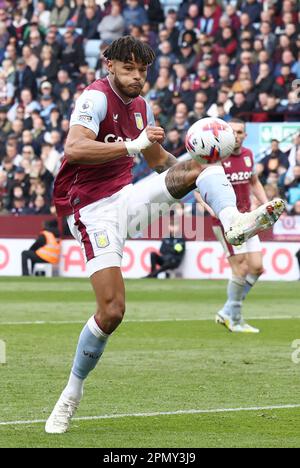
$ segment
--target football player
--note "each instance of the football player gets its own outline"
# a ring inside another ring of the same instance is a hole
[[[108,70],[108,76],[89,85],[77,100],[71,119],[69,132],[65,146],[65,157],[55,182],[54,199],[58,214],[67,217],[71,232],[81,245],[86,259],[87,269],[96,298],[97,308],[81,332],[69,380],[46,423],[45,430],[49,433],[63,433],[67,431],[72,417],[82,397],[84,381],[100,359],[109,337],[122,321],[125,310],[124,284],[120,268],[129,215],[134,224],[136,212],[140,221],[140,212],[147,214],[143,207],[155,204],[172,204],[196,187],[221,221],[230,243],[238,243],[266,227],[274,224],[283,210],[283,202],[279,200],[248,214],[240,214],[236,206],[235,194],[221,165],[202,166],[194,160],[180,162],[160,146],[164,139],[164,129],[154,126],[154,119],[148,104],[140,95],[146,80],[148,66],[153,63],[155,56],[149,45],[128,35],[113,42],[104,52]],[[131,186],[132,155],[142,152],[149,166],[159,174],[155,179]]]

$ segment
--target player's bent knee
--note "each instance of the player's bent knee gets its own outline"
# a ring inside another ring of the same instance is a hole
[[[246,260],[241,259],[241,260],[231,265],[232,266],[232,270],[234,275],[241,278],[245,278],[249,272],[249,268],[247,263]]]
[[[261,276],[264,272],[264,270],[263,266],[256,266],[258,267],[251,268],[251,269],[250,273],[257,276]]]
[[[125,301],[120,298],[113,298],[105,301],[103,305],[98,310],[96,314],[100,321],[105,321],[110,323],[115,328],[122,322],[125,312]]]

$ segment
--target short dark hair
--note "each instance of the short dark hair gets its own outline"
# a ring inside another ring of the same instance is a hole
[[[124,36],[112,42],[112,43],[103,53],[104,57],[108,60],[117,60],[123,62],[130,62],[134,58],[136,62],[148,65],[152,64],[155,59],[155,54],[151,47],[147,43],[143,43],[143,42],[130,36]]]
[[[231,118],[229,121],[229,123],[237,123],[241,124],[246,125],[245,121],[239,118]]]

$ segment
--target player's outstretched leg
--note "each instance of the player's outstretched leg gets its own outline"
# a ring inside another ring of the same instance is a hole
[[[91,317],[81,332],[69,381],[62,393],[46,423],[45,430],[48,433],[53,433],[57,434],[66,432],[69,428],[70,422],[79,404],[83,394],[83,387],[84,381],[89,374],[95,367],[103,353],[106,344],[110,334],[114,331],[121,322],[125,311],[125,301],[124,286],[120,268],[114,267],[98,271],[92,275],[91,280],[96,296],[98,306],[96,315]]]
[[[233,245],[240,245],[260,232],[269,228],[276,222],[286,207],[284,201],[280,199],[276,199],[261,206],[255,210],[249,213],[240,213],[237,208],[236,197],[235,193],[231,184],[228,180],[221,165],[212,165],[205,168],[193,160],[188,160],[177,164],[170,168],[166,176],[166,185],[168,190],[173,197],[179,199],[186,195],[191,190],[197,187],[203,200],[212,208],[216,215],[220,220],[224,228],[228,242]]]
[[[282,214],[285,208],[285,202],[281,199],[278,198],[266,203],[250,213],[240,213],[226,233],[226,237],[229,243],[237,246],[242,244],[259,233],[272,227]]]

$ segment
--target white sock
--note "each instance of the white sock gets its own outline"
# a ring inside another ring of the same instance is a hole
[[[236,207],[225,207],[219,214],[219,219],[221,222],[224,228],[225,232],[227,232],[230,228],[233,222],[240,213]]]
[[[83,390],[84,380],[81,379],[76,376],[71,372],[68,383],[64,390],[63,391],[63,395],[64,397],[73,401],[79,402],[81,399],[83,394]]]

